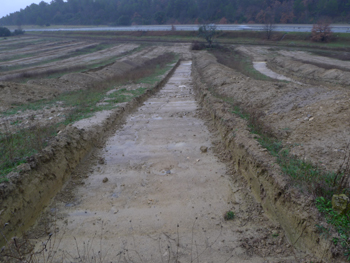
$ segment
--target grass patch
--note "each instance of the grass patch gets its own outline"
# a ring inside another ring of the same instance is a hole
[[[19,165],[27,162],[27,158],[37,153],[47,146],[49,142],[50,138],[56,135],[57,124],[52,126],[43,127],[35,126],[31,127],[28,129],[23,129],[14,134],[5,129],[6,132],[0,133],[0,183],[6,181],[7,181],[6,175],[11,172]]]
[[[227,211],[224,216],[224,218],[226,221],[233,220],[235,216],[234,212],[230,210],[231,211]]]
[[[332,241],[336,246],[339,245],[345,250],[344,254],[347,258],[348,261],[350,261],[350,244],[349,240],[350,236],[350,218],[348,214],[339,214],[332,209],[332,205],[330,201],[322,197],[318,197],[316,200],[316,206],[319,211],[323,214],[328,224],[332,225],[338,233],[340,235],[337,237],[333,237]],[[329,230],[321,226],[317,225],[318,230],[321,234],[326,235],[329,233]]]

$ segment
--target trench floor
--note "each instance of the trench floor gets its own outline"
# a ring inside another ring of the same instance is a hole
[[[213,142],[218,139],[214,129],[210,132],[205,120],[199,117],[201,110],[195,100],[191,82],[191,61],[183,61],[161,91],[147,101],[136,111],[127,117],[126,122],[109,138],[104,146],[96,151],[92,159],[88,159],[85,165],[76,172],[82,179],[78,183],[73,181],[68,184],[71,190],[69,200],[64,198],[65,188],[48,210],[55,217],[51,227],[57,232],[46,247],[55,251],[55,262],[298,262],[281,229],[266,217],[260,205],[256,203],[239,175],[230,173],[225,163],[220,161]],[[226,221],[223,214],[230,209],[235,215],[233,220]],[[38,244],[39,248],[48,237],[43,237]],[[208,147],[207,153],[200,150],[202,146]]]

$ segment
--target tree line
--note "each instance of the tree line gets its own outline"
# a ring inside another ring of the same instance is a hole
[[[1,18],[0,25],[27,25],[31,24],[43,26],[52,24],[63,25],[136,25],[159,24],[181,24],[213,22],[218,23],[264,23],[268,20],[274,23],[313,23],[322,18],[326,17],[334,22],[350,22],[350,0],[66,0],[52,0],[49,4],[43,1],[38,4],[32,4],[21,10]]]

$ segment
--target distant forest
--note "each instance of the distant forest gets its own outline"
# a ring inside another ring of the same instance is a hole
[[[182,24],[212,22],[219,23],[265,23],[268,17],[274,23],[314,23],[325,16],[333,22],[350,22],[350,0],[66,0],[52,0],[50,4],[43,2],[39,4],[32,4],[24,9],[1,18],[0,25],[27,25],[31,24],[43,26],[52,24],[59,25],[132,25],[163,24]]]

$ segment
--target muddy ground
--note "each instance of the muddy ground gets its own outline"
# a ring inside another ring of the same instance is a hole
[[[266,217],[260,205],[254,200],[241,177],[230,170],[223,160],[230,160],[230,156],[222,147],[214,129],[210,124],[194,99],[191,81],[191,62],[184,61],[178,68],[163,89],[127,118],[124,124],[112,135],[108,138],[104,146],[93,153],[76,171],[73,179],[62,193],[58,195],[48,213],[51,223],[49,227],[45,224],[46,216],[29,237],[39,236],[45,228],[58,231],[55,245],[51,249],[57,251],[58,262],[63,258],[68,261],[78,259],[75,239],[79,245],[79,250],[83,251],[86,244],[92,245],[92,249],[80,256],[83,261],[92,256],[101,256],[104,262],[185,262],[195,261],[204,262],[298,262],[300,255],[294,252],[278,224],[272,222]],[[233,221],[225,221],[224,216],[227,211],[232,211],[235,215]],[[85,125],[83,121],[76,126]],[[41,239],[45,242],[47,235]]]
[[[276,80],[256,80],[217,62],[216,57],[205,51],[191,52],[187,44],[144,46],[133,44],[119,44],[110,48],[69,59],[63,59],[36,66],[1,72],[2,80],[10,79],[19,74],[78,67],[83,64],[106,60],[110,57],[118,57],[111,63],[82,72],[66,74],[57,78],[43,78],[31,79],[26,84],[3,81],[0,85],[0,110],[4,111],[21,104],[27,104],[42,99],[51,99],[63,92],[87,88],[91,84],[105,81],[116,75],[131,71],[145,62],[169,51],[175,53],[184,60],[161,92],[147,101],[127,118],[122,126],[118,126],[102,146],[92,151],[72,175],[72,179],[55,199],[29,236],[39,250],[50,233],[55,233],[54,242],[50,240],[50,251],[57,252],[54,262],[73,261],[89,262],[88,257],[99,258],[105,262],[310,262],[312,256],[307,256],[295,250],[286,237],[279,223],[270,220],[259,203],[255,200],[246,182],[230,165],[231,155],[226,152],[217,132],[206,112],[199,107],[194,98],[191,75],[191,61],[205,83],[220,96],[232,99],[246,109],[261,112],[261,118],[295,155],[319,165],[328,170],[337,170],[347,150],[350,138],[349,119],[348,62],[313,54],[305,51],[276,50],[266,47],[255,47],[236,46],[232,48],[259,64],[256,69]],[[23,61],[23,65],[45,60],[46,56],[62,57],[53,52],[57,48],[64,56],[76,48],[98,44],[69,41],[58,41],[53,43],[30,37],[23,41],[5,40],[0,43],[0,56],[14,65]],[[40,111],[20,111],[14,115],[1,117],[1,123],[24,123],[13,128],[21,128],[38,123],[42,125],[61,121],[66,109],[58,104]],[[19,48],[16,54],[31,55],[22,60],[15,56],[5,55],[6,51],[17,44]],[[32,44],[38,42],[45,51],[41,55],[32,53]],[[225,221],[224,213],[231,210],[235,215],[233,221]],[[81,128],[90,125],[84,120],[74,125]],[[48,256],[40,254],[42,262]],[[39,117],[31,119],[34,114]]]

